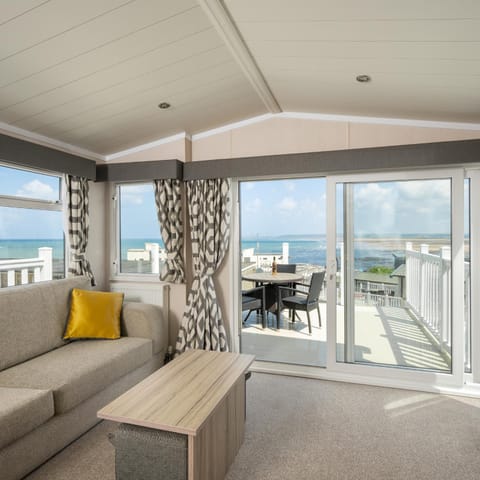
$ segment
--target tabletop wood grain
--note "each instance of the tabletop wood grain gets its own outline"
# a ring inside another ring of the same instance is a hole
[[[97,414],[99,418],[191,435],[196,435],[202,426],[241,376],[247,371],[254,359],[253,355],[197,350],[189,350],[151,375],[103,408]]]
[[[303,280],[303,276],[299,274],[295,273],[282,273],[284,272],[274,274],[265,272],[261,272],[257,273],[250,273],[242,275],[242,279],[252,281],[263,283],[289,283],[298,281]]]

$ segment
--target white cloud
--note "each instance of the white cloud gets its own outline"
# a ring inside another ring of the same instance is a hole
[[[355,201],[363,205],[363,204],[374,205],[379,203],[383,203],[390,200],[392,197],[392,189],[385,187],[383,187],[377,183],[369,183],[360,187],[355,194]]]
[[[424,181],[418,180],[420,181],[397,182],[399,194],[405,198],[421,202],[426,201],[436,201],[449,202],[450,198],[450,180],[430,180]]]
[[[285,187],[288,192],[292,192],[295,191],[296,187],[296,185],[294,181],[287,181],[289,180],[285,181]]]
[[[297,208],[297,202],[291,197],[284,197],[280,203],[278,204],[278,208],[283,211],[291,211]]]
[[[122,204],[138,205],[142,205],[144,200],[142,196],[140,195],[131,194],[127,193],[127,194],[122,195]]]
[[[258,214],[258,213],[262,207],[263,204],[261,199],[258,196],[251,201],[247,203],[246,204],[244,208],[248,214]]]
[[[445,233],[449,232],[450,204],[450,182],[446,180],[412,180],[396,182],[371,183],[358,186],[355,192],[356,229],[363,230],[367,233]]]
[[[383,186],[377,183],[369,183],[356,188],[354,197],[355,206],[355,229],[357,234],[372,233],[378,233],[386,231],[391,231],[395,226],[395,213],[396,191],[391,185]]]
[[[122,203],[126,204],[135,205],[141,205],[144,203],[145,195],[152,193],[152,185],[123,185],[121,188],[121,199]]]
[[[17,191],[16,195],[23,197],[30,198],[45,200],[58,200],[58,194],[51,186],[40,181],[35,179],[25,184]]]

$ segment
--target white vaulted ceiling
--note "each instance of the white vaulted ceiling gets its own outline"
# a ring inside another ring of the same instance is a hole
[[[401,2],[383,0],[225,0],[140,0],[21,0],[0,2],[0,122],[6,127],[23,130],[104,155],[182,132],[193,134],[229,123],[274,111],[289,111],[480,123],[480,2],[473,0],[405,0]],[[354,80],[357,74],[368,74],[373,78],[370,83],[360,84]],[[164,100],[173,106],[164,112],[156,106]]]
[[[480,122],[480,2],[476,0],[361,0],[226,0],[230,13],[278,102],[283,110],[452,121],[463,122]],[[369,74],[373,80],[367,84],[360,84],[354,80],[358,74]]]
[[[109,153],[183,131],[194,132],[266,112],[263,105],[201,9],[194,0],[53,0],[46,1],[0,2],[0,121],[102,154]],[[171,103],[172,109],[160,111],[156,105],[163,101]]]

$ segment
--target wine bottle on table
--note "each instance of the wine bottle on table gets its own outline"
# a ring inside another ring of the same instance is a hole
[[[272,268],[272,275],[278,274],[277,273],[277,268],[276,257],[273,257]]]

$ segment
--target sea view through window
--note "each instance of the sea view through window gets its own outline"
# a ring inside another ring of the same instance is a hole
[[[10,286],[37,281],[63,278],[65,274],[65,249],[62,206],[61,201],[61,176],[52,175],[0,165],[0,287]]]

